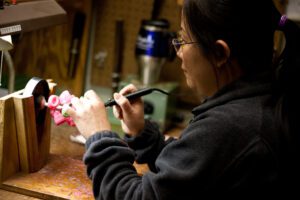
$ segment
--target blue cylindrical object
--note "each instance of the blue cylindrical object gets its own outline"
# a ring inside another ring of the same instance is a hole
[[[164,20],[143,20],[142,23],[137,40],[136,47],[136,56],[144,55],[161,58],[162,57],[168,57],[169,55],[169,51],[170,47],[169,46],[170,36],[168,32],[169,25],[168,21]]]
[[[141,26],[136,44],[136,57],[139,68],[139,72],[141,83],[146,86],[148,86],[156,83],[159,79],[161,68],[164,64],[169,56],[170,49],[169,44],[170,39],[170,35],[168,31],[169,25],[168,20],[143,20]]]

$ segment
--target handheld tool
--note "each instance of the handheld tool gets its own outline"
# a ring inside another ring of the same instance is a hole
[[[169,93],[162,90],[158,88],[146,88],[138,90],[135,92],[131,93],[127,95],[124,96],[130,101],[142,96],[152,93],[153,91],[157,91],[167,95],[169,95]],[[118,104],[116,102],[114,99],[110,99],[105,103],[105,107],[110,107]]]

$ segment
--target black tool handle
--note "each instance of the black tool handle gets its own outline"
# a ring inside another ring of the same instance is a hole
[[[0,0],[0,9],[4,9],[4,0]]]
[[[80,50],[81,41],[82,39],[85,22],[86,16],[85,14],[79,11],[77,11],[74,18],[74,22],[72,34],[72,38],[71,43],[69,56],[68,71],[68,78],[74,78],[75,76],[76,70],[78,63],[79,56]]]
[[[130,101],[142,96],[152,93],[155,90],[152,88],[144,88],[146,89],[141,89],[127,95],[124,96]],[[106,107],[117,105],[116,101],[113,99],[108,100],[105,104],[105,108]]]
[[[123,31],[124,21],[122,20],[117,20],[116,23],[116,27],[115,46],[115,64],[112,75],[112,86],[113,92],[116,92],[118,88],[122,69],[122,64],[123,54],[122,56],[123,50]]]

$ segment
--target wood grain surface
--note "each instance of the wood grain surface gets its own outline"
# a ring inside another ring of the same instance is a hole
[[[39,171],[32,173],[18,173],[3,182],[2,189],[15,193],[17,196],[15,199],[21,199],[25,196],[18,196],[20,194],[36,198],[45,199],[93,199],[91,180],[86,176],[86,168],[82,161],[82,157],[85,151],[84,145],[70,141],[70,135],[78,134],[78,130],[65,124],[57,126],[52,122],[51,129],[51,133],[50,156],[45,166]],[[149,170],[147,166],[135,163],[134,164],[140,176]],[[13,196],[10,192],[9,196]]]
[[[25,190],[31,191],[33,196],[44,198],[50,198],[73,199],[93,199],[92,188],[91,182],[88,178],[85,172],[85,167],[81,160],[76,159],[69,157],[61,155],[57,155],[51,154],[47,163],[42,169],[37,172],[28,174],[18,174],[4,182],[3,184],[7,185],[7,187],[13,187],[21,193]]]
[[[12,175],[16,173],[19,169],[18,144],[17,143],[17,133],[15,124],[10,122],[15,121],[14,108],[13,98],[5,99],[1,98],[0,101],[0,147],[2,148],[0,152],[0,182],[1,182]],[[4,163],[6,167],[2,167],[4,166]],[[10,142],[5,142],[5,141],[9,141]]]

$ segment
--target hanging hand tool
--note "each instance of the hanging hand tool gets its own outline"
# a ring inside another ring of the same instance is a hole
[[[115,48],[115,63],[112,74],[112,88],[113,92],[116,92],[118,89],[122,67],[122,63],[123,55],[122,56],[123,50],[123,27],[124,21],[122,20],[117,20],[116,23]]]
[[[77,12],[76,13],[74,19],[71,44],[69,57],[68,70],[68,78],[73,78],[75,77],[76,69],[78,65],[78,61],[79,57],[81,42],[82,37],[84,28],[85,20],[86,17],[85,14],[79,11]]]

